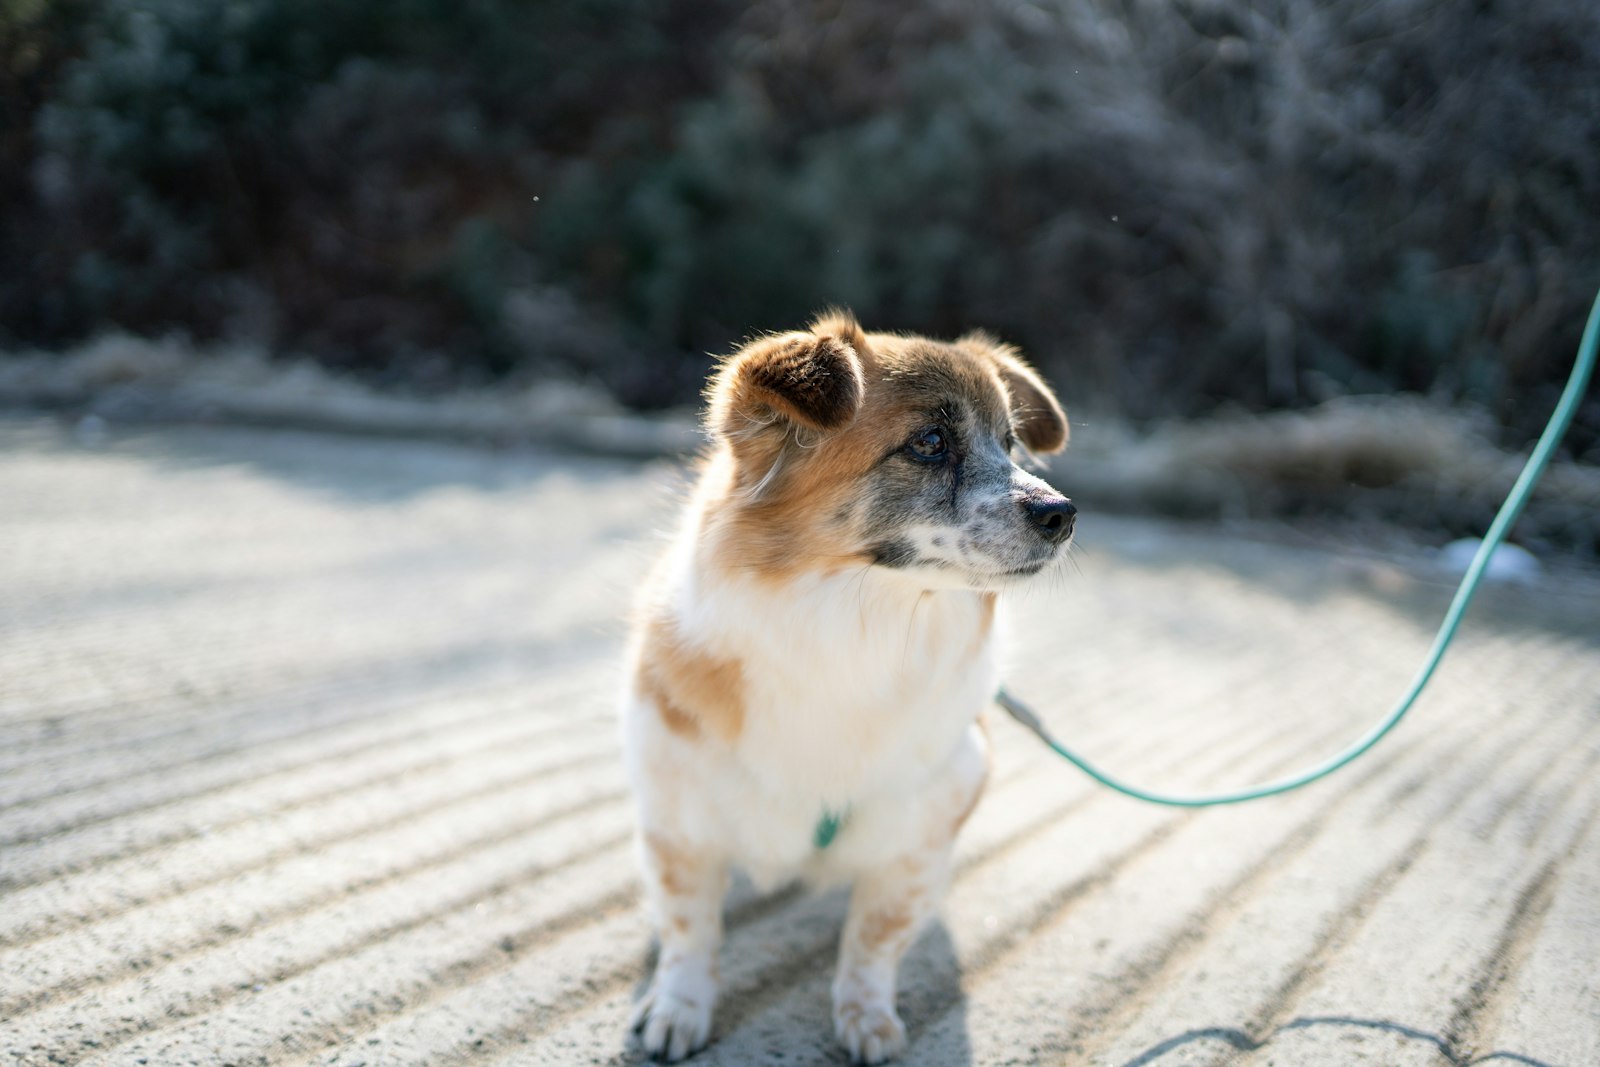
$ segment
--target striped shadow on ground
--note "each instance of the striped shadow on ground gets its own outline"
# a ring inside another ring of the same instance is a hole
[[[197,428],[122,434],[87,450],[45,421],[0,422],[0,584],[16,593],[0,605],[0,1050],[15,1064],[548,1064],[637,1062],[622,1025],[648,965],[611,709],[626,601],[654,550],[638,519],[667,527],[676,470],[442,445]],[[906,962],[901,999],[914,1064],[1513,1064],[1580,1067],[1600,1062],[1600,827],[1600,581],[1578,572],[1528,589],[1490,589],[1414,718],[1367,759],[1310,790],[1243,808],[1183,814],[1099,792],[998,718],[995,778],[963,838],[947,908]],[[1137,781],[1179,788],[1228,787],[1296,767],[1357,733],[1407,679],[1448,592],[1418,565],[1286,544],[1251,531],[1107,519],[1086,503],[1078,568],[1012,601],[1013,684],[1085,753]],[[696,1063],[836,1064],[827,992],[844,895],[756,894],[741,883],[731,897],[715,1043]]]

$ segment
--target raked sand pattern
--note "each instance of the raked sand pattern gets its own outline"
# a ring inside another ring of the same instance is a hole
[[[0,420],[0,1065],[602,1064],[640,1061],[622,1026],[648,965],[612,711],[628,595],[671,519],[677,467],[427,443],[218,428],[73,432],[48,419]],[[1594,1066],[1600,1051],[1600,579],[1579,573],[1485,592],[1415,716],[1365,760],[1310,790],[1241,808],[1179,813],[1100,791],[995,712],[996,774],[964,836],[944,917],[910,953],[900,999],[913,1064]],[[1009,605],[1014,690],[1037,704],[1068,742],[1140,783],[1180,788],[1250,783],[1328,754],[1384,711],[1418,664],[1449,592],[1420,559],[1383,560],[1234,529],[1106,518],[1083,498],[1076,566]],[[831,1035],[827,989],[844,898],[737,886],[730,900],[716,1043],[692,1062],[709,1065],[844,1063]]]

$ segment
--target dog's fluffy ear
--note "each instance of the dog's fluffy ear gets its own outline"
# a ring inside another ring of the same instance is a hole
[[[831,312],[815,321],[809,330],[763,337],[748,344],[726,360],[709,389],[711,431],[725,437],[737,438],[782,423],[817,432],[835,431],[850,424],[862,400],[864,382],[859,351],[865,347],[865,336],[853,317],[843,312]]]
[[[1040,454],[1052,454],[1061,451],[1068,443],[1069,425],[1065,413],[1051,390],[1037,373],[1023,360],[1017,348],[1000,342],[985,332],[975,331],[960,338],[957,344],[969,350],[981,352],[993,361],[1009,395],[1013,426],[1020,440],[1030,451]]]

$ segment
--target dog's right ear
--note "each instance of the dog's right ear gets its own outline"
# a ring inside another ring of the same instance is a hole
[[[1015,430],[1024,445],[1035,454],[1053,454],[1061,451],[1068,444],[1069,428],[1067,418],[1053,392],[1013,346],[1002,343],[984,331],[978,330],[961,337],[955,342],[957,346],[992,361],[1008,393]]]
[[[768,428],[793,426],[820,433],[841,429],[853,421],[863,395],[864,381],[858,347],[865,343],[860,327],[848,315],[833,315],[815,322],[811,330],[770,336],[753,341],[727,359],[709,387],[709,429],[720,437],[739,439]]]

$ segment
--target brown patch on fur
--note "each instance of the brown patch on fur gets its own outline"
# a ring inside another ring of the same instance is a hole
[[[644,680],[644,694],[654,705],[661,719],[669,731],[687,740],[696,739],[700,734],[698,723],[694,718],[675,704],[653,675]]]
[[[869,954],[879,953],[908,932],[914,921],[914,911],[915,895],[889,910],[871,912],[863,918],[858,935],[858,945]]]
[[[673,618],[663,614],[652,618],[647,625],[639,663],[639,686],[642,694],[653,702],[668,729],[686,738],[697,737],[702,727],[723,741],[731,744],[741,734],[744,720],[744,676],[739,660],[716,656],[690,645],[683,639]]]
[[[695,857],[674,847],[659,837],[651,835],[646,837],[645,843],[651,855],[659,883],[667,894],[681,896],[693,894],[697,887],[694,877],[696,862]]]

